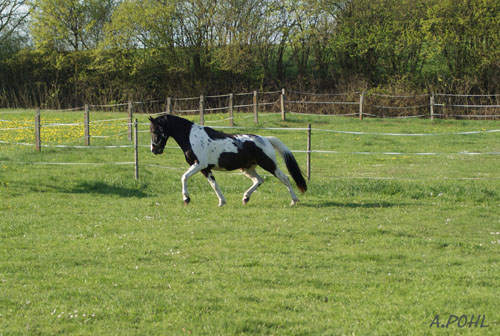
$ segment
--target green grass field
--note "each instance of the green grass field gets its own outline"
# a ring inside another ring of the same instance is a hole
[[[180,178],[187,167],[181,152],[171,140],[164,155],[154,157],[146,146],[140,147],[140,180],[134,180],[133,148],[66,148],[44,147],[37,153],[33,146],[13,145],[4,142],[33,143],[33,112],[0,110],[0,270],[0,335],[243,335],[499,335],[500,329],[499,273],[500,269],[500,156],[491,154],[500,151],[500,133],[484,131],[500,129],[500,121],[392,120],[290,116],[287,122],[280,121],[278,115],[261,115],[259,127],[305,127],[310,121],[315,129],[364,132],[372,134],[348,134],[313,131],[312,150],[329,150],[337,153],[313,153],[310,187],[296,207],[289,207],[290,195],[277,179],[269,175],[246,207],[240,201],[251,181],[239,173],[214,172],[227,201],[226,207],[217,208],[217,198],[201,173],[190,180],[191,205],[183,207]],[[125,120],[91,124],[92,146],[132,144],[127,140]],[[235,123],[250,129],[237,131],[277,136],[293,150],[306,150],[306,131],[253,130],[252,118],[238,114]],[[42,144],[83,145],[83,126],[63,126],[42,127]],[[485,316],[484,325],[458,327],[458,321],[444,328],[431,325],[437,314],[444,325],[452,314],[476,320],[478,314]],[[82,122],[82,113],[42,112],[42,124]],[[91,121],[126,117],[121,113],[92,112]],[[390,136],[371,133],[445,133],[432,136]],[[306,155],[299,151],[295,156],[305,171]],[[140,145],[149,145],[149,133],[140,132]],[[227,116],[211,114],[210,122]],[[138,115],[139,123],[145,123],[148,115]],[[452,134],[469,131],[483,131],[479,134]],[[463,152],[491,153],[482,155],[467,155]],[[434,155],[419,155],[415,153],[439,153]],[[226,121],[207,125],[226,125]]]

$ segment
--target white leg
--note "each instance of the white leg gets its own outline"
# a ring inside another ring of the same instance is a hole
[[[206,174],[206,177],[212,188],[215,192],[216,193],[219,200],[219,206],[222,206],[226,204],[226,202],[225,198],[222,193],[211,171]]]
[[[243,204],[246,205],[250,198],[250,197],[255,190],[263,183],[263,181],[262,177],[258,175],[255,169],[255,166],[251,167],[252,168],[242,170],[245,176],[249,178],[253,181],[253,185],[244,193],[242,200]]]
[[[288,178],[279,168],[276,168],[275,175],[288,189],[290,193],[292,200],[291,205],[295,205],[299,200],[296,195]]]
[[[184,173],[181,179],[182,187],[183,200],[185,205],[189,204],[190,200],[189,195],[187,188],[187,179],[199,171],[204,168],[198,163],[194,163],[196,164],[191,165],[189,169]]]

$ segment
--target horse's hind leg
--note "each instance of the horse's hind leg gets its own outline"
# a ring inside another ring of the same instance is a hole
[[[249,200],[251,195],[263,182],[263,180],[261,176],[257,174],[256,170],[255,169],[255,165],[250,168],[246,169],[242,169],[243,174],[249,178],[253,181],[253,185],[244,193],[242,200],[243,204],[246,205]]]
[[[299,200],[294,191],[287,175],[282,172],[279,168],[276,168],[275,172],[273,174],[286,186],[290,193],[292,200],[290,205],[295,205]]]
[[[202,174],[206,177],[212,188],[215,192],[216,193],[219,200],[219,206],[222,206],[226,204],[226,200],[219,187],[212,172],[210,170],[204,169],[203,171],[202,169]]]
[[[287,175],[282,172],[277,166],[276,161],[266,155],[265,157],[260,159],[258,163],[261,167],[275,176],[286,186],[292,198],[291,205],[295,205],[299,200],[294,191]]]

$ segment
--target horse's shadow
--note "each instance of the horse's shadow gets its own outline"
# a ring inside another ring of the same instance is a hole
[[[109,195],[123,197],[135,197],[142,198],[150,196],[139,189],[129,188],[118,186],[112,185],[104,182],[96,181],[91,182],[82,182],[73,187],[66,188],[58,186],[45,186],[43,191],[38,185],[36,188],[31,187],[32,191],[39,192],[45,192],[50,190],[62,193],[73,194],[90,194]]]
[[[103,182],[84,182],[79,184],[75,187],[69,190],[69,192],[75,194],[79,194],[94,193],[104,195],[113,195],[123,197],[136,197],[143,198],[149,195],[138,189],[129,188],[118,186],[111,185]]]
[[[307,203],[301,203],[301,206],[316,208],[334,207],[343,208],[364,208],[368,209],[373,208],[390,208],[405,205],[403,204],[399,204],[387,202],[379,202],[357,203],[349,202],[345,203],[328,201],[323,202]]]

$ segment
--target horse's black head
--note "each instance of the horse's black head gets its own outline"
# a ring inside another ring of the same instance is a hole
[[[150,126],[151,140],[151,150],[155,155],[162,154],[165,146],[169,135],[166,131],[166,124],[160,117],[155,119],[149,116],[150,123],[151,122]]]

